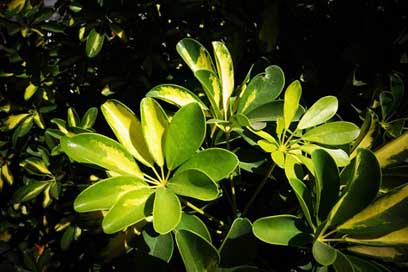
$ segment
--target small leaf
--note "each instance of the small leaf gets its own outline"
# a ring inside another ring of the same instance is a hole
[[[321,98],[312,105],[306,112],[301,119],[298,124],[297,129],[304,129],[316,126],[325,122],[329,120],[336,114],[338,107],[338,101],[336,97],[332,96],[326,96]]]
[[[285,92],[284,101],[284,112],[283,116],[284,116],[285,129],[288,129],[291,123],[295,116],[299,106],[299,102],[301,97],[302,92],[302,88],[300,83],[297,79],[288,86]]]
[[[199,217],[183,212],[182,215],[181,219],[179,223],[176,227],[176,230],[186,230],[200,236],[206,240],[210,243],[212,242],[211,236],[205,224]]]
[[[314,244],[313,242],[312,252],[315,259],[318,263],[324,266],[328,266],[334,263],[336,259],[337,255],[337,250],[319,240],[315,240]]]
[[[358,137],[360,129],[354,124],[349,122],[341,121],[337,121],[335,122],[327,123],[311,129],[305,133],[302,137],[303,140],[329,145],[339,145],[346,144],[351,142]]]
[[[285,153],[279,150],[274,150],[276,151],[272,151],[271,154],[272,159],[276,165],[277,165],[281,168],[284,168],[285,162]]]
[[[284,101],[278,100],[277,100],[261,106],[247,113],[246,114],[248,118],[249,118],[251,122],[262,122],[277,121],[278,118],[283,118],[284,106]],[[298,104],[298,108],[291,122],[298,121],[305,111],[304,107]]]
[[[92,58],[97,56],[101,50],[103,46],[104,40],[104,35],[99,33],[94,29],[92,29],[88,35],[86,41],[86,50],[85,48],[86,53],[89,58]]]
[[[163,187],[159,187],[156,191],[154,200],[153,213],[153,226],[156,232],[162,235],[167,233],[171,231],[176,227],[179,222],[181,218],[182,212],[180,201],[176,195],[171,191]]]
[[[95,107],[90,107],[83,116],[80,122],[79,126],[84,129],[88,129],[92,128],[96,120],[98,112],[98,109]]]
[[[207,70],[215,72],[214,66],[212,62],[211,57],[209,53],[202,44],[195,40],[190,38],[185,38],[178,42],[176,46],[177,51],[184,61],[190,68],[194,73],[198,70]]]
[[[67,111],[67,116],[68,126],[71,127],[75,127],[79,125],[79,118],[78,114],[74,108],[73,107],[69,107]]]
[[[35,94],[38,89],[38,86],[37,86],[30,82],[30,83],[26,88],[24,94],[24,100],[27,101]]]
[[[28,173],[36,175],[45,175],[52,176],[52,173],[51,173],[42,159],[35,157],[31,157],[22,161],[19,165],[24,168],[25,168]]]
[[[28,201],[33,199],[39,195],[49,184],[49,182],[43,181],[33,181],[29,183],[29,184],[19,188],[13,195],[13,202],[15,203],[19,203]]]
[[[194,72],[195,77],[199,80],[208,99],[211,105],[211,108],[215,117],[219,119],[223,119],[220,110],[222,106],[221,102],[222,100],[222,87],[218,77],[214,72],[207,70],[198,70]]]
[[[27,117],[30,115],[28,113],[24,113],[24,114],[11,115],[1,120],[1,124],[0,131],[8,131],[13,129],[21,122]]]
[[[33,125],[33,117],[32,115],[27,117],[21,122],[20,122],[13,134],[12,137],[12,143],[14,147],[16,147],[18,139],[24,136],[29,133]]]
[[[149,255],[156,257],[166,262],[169,262],[172,256],[174,248],[174,244],[173,239],[171,233],[170,233],[163,235],[153,236],[149,235],[146,231],[143,231],[142,233],[144,241],[145,241],[149,248]]]
[[[65,251],[69,249],[73,240],[74,240],[75,228],[74,226],[68,226],[65,230],[63,235],[60,241],[60,246],[61,250]]]
[[[389,142],[374,152],[382,169],[384,168],[397,163],[404,161],[408,158],[408,132],[405,132],[404,134],[397,138]]]

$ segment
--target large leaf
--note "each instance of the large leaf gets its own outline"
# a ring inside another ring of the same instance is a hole
[[[338,231],[350,234],[354,234],[371,236],[375,235],[376,236],[384,235],[388,233],[402,228],[408,225],[408,219],[405,215],[408,210],[408,184],[407,184],[387,193],[388,194],[383,195],[370,205],[338,227]]]
[[[174,242],[171,233],[170,233],[163,235],[151,236],[148,232],[144,231],[142,232],[143,238],[149,248],[149,255],[156,257],[164,261],[169,262],[172,256],[174,248]]]
[[[311,129],[305,133],[302,137],[303,140],[329,145],[341,145],[346,144],[351,142],[358,137],[360,129],[354,124],[349,122],[341,121],[337,121],[335,122],[327,123]]]
[[[177,111],[168,127],[165,138],[165,156],[168,169],[172,170],[177,167],[191,157],[201,145],[204,139],[206,130],[205,117],[201,109],[197,103],[192,103],[183,107]]]
[[[288,86],[285,92],[284,101],[284,120],[285,128],[288,129],[291,123],[295,116],[299,106],[299,102],[302,94],[302,88],[300,83],[297,79]]]
[[[208,271],[216,271],[220,258],[218,253],[214,246],[209,242],[200,236],[186,230],[176,230],[175,233],[176,243],[185,266],[187,272]]]
[[[331,156],[325,151],[321,149],[318,149],[313,152],[311,156],[315,170],[315,197],[316,201],[315,203],[316,213],[323,222],[337,200],[339,195],[340,179],[338,170],[335,162]]]
[[[120,231],[129,226],[142,221],[145,217],[145,204],[149,196],[154,192],[149,188],[143,188],[131,191],[122,196],[105,216],[102,222],[102,226],[105,233],[110,234]]]
[[[156,232],[160,234],[165,234],[169,232],[175,228],[179,222],[181,218],[182,212],[180,201],[176,195],[171,191],[163,187],[159,187],[156,191],[154,200],[153,211],[153,226]]]
[[[173,176],[169,181],[167,185],[168,189],[179,195],[186,196],[202,200],[207,201],[213,200],[217,198],[219,194],[219,190],[217,185],[204,173],[198,170],[194,169],[189,169],[184,171]]]
[[[145,140],[149,151],[151,156],[154,160],[159,166],[164,166],[164,135],[166,130],[168,126],[168,120],[167,116],[164,111],[158,103],[152,98],[147,97],[142,99],[140,107],[141,115],[141,122],[143,134]]]
[[[352,246],[347,248],[347,250],[353,253],[356,253],[363,256],[371,258],[375,258],[382,259],[386,261],[407,261],[408,259],[406,253],[406,248],[390,247],[376,247],[370,246],[358,245],[356,246]],[[379,268],[375,270],[371,267],[365,264],[364,266],[367,270],[357,270],[366,272],[364,271],[370,272],[375,271],[382,272],[383,270]],[[351,259],[353,262],[354,263],[354,259]]]
[[[207,106],[201,101],[199,97],[189,90],[181,86],[173,84],[163,84],[156,86],[149,91],[149,92],[144,96],[162,100],[177,106],[181,107],[194,102],[198,103],[203,110],[208,110]]]
[[[234,89],[234,72],[232,60],[230,53],[224,43],[216,41],[212,43],[214,49],[214,53],[218,75],[220,79],[222,88],[222,107],[224,111],[224,116],[227,116],[229,105],[229,101]]]
[[[85,50],[88,57],[91,58],[92,58],[98,55],[101,50],[103,46],[104,40],[104,35],[99,33],[94,29],[92,29],[88,35],[86,41],[86,46]]]
[[[350,236],[346,236],[344,237],[345,241],[352,243],[359,244],[374,246],[408,246],[408,226],[406,226],[401,229],[391,232],[379,237],[371,238],[362,238]]]
[[[237,109],[239,113],[248,113],[257,108],[265,104],[269,103],[273,101],[279,96],[282,91],[285,84],[285,80],[283,70],[277,66],[273,65],[266,68],[265,73],[259,74],[257,75],[251,80],[239,99],[238,109]]]
[[[190,68],[194,73],[198,70],[207,70],[215,72],[214,66],[212,62],[211,57],[209,53],[202,44],[195,40],[190,38],[185,38],[178,42],[176,46],[177,51],[184,61]]]
[[[333,264],[334,270],[337,272],[355,272],[354,268],[352,263],[346,255],[341,252],[342,251],[337,250],[336,259],[334,263]]]
[[[337,225],[342,223],[352,217],[370,204],[376,196],[380,186],[381,180],[381,171],[377,160],[371,151],[364,149],[358,149],[356,157],[352,161],[343,171],[347,171],[349,174],[346,189],[344,194],[334,206],[329,215],[328,224]]]
[[[306,112],[301,119],[298,124],[297,129],[304,129],[312,127],[323,123],[327,121],[334,116],[337,111],[338,107],[338,101],[336,97],[332,96],[326,96],[321,98],[312,105]]]
[[[147,188],[148,186],[143,180],[137,177],[131,176],[118,176],[101,180],[94,184],[88,187],[77,196],[74,202],[74,209],[78,212],[86,212],[109,209],[125,194],[129,192],[134,190],[138,190],[143,188]]]
[[[212,242],[210,233],[207,228],[205,224],[201,219],[194,215],[188,214],[184,212],[183,211],[181,219],[179,223],[176,227],[176,230],[186,230],[200,236],[206,240],[210,243]]]
[[[233,153],[227,150],[219,148],[210,148],[197,153],[177,169],[176,174],[177,174],[189,169],[197,169],[203,172],[214,181],[218,181],[229,176],[234,170],[238,166],[239,162],[238,157]]]
[[[378,160],[380,165],[382,168],[405,161],[408,157],[408,132],[405,132],[404,134],[397,138],[387,143],[387,144],[375,151],[375,154]]]
[[[326,244],[317,239],[318,240],[315,240],[313,244],[312,251],[314,258],[318,263],[324,266],[328,266],[334,263],[336,259],[337,255],[337,250],[329,245]]]
[[[256,237],[261,240],[267,243],[278,245],[302,246],[309,242],[311,242],[312,238],[311,236],[303,231],[301,227],[302,223],[300,219],[292,215],[277,215],[257,219],[253,224],[253,232]]]
[[[263,105],[255,109],[250,112],[246,113],[247,117],[249,118],[251,122],[260,122],[277,121],[278,118],[283,118],[284,105],[284,101],[280,100],[277,100]],[[292,122],[294,121],[298,121],[302,115],[305,111],[304,107],[300,105],[298,105],[298,107],[294,117],[293,116]]]
[[[130,153],[119,143],[105,136],[95,133],[84,133],[71,137],[61,137],[61,149],[72,159],[79,162],[94,164],[123,175],[134,175],[140,177],[144,176]]]
[[[46,187],[51,183],[44,181],[33,181],[29,183],[29,184],[19,188],[13,195],[13,202],[15,203],[19,203],[28,201],[33,199],[46,189]]]
[[[314,144],[305,144],[300,146],[300,149],[306,153],[310,155],[312,154],[314,150],[321,149],[327,152],[333,158],[336,163],[337,167],[342,167],[347,166],[350,162],[350,158],[346,152],[344,150],[340,149],[335,149],[327,148]]]
[[[222,89],[221,83],[215,72],[207,70],[198,70],[193,73],[200,82],[207,97],[211,105],[213,113],[217,118],[222,119],[222,113],[220,112],[222,97]]]
[[[153,166],[153,160],[147,148],[143,134],[141,123],[133,112],[129,108],[119,101],[115,100],[109,100],[100,107],[106,120],[113,131],[116,137],[123,146],[139,161],[148,166]]]
[[[252,224],[248,219],[244,218],[236,218],[232,224],[224,240],[219,249],[221,260],[220,266],[225,267],[231,267],[251,263],[255,259],[256,255],[256,242],[252,232]]]

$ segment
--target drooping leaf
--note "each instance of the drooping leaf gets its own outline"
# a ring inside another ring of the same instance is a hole
[[[61,137],[61,149],[72,159],[78,162],[94,164],[123,175],[132,175],[142,177],[143,175],[130,153],[119,143],[103,135],[95,133],[84,133],[71,137]]]
[[[169,232],[175,228],[179,222],[181,218],[182,212],[180,201],[176,195],[172,191],[167,189],[163,187],[159,187],[156,191],[154,200],[153,211],[153,226],[156,232],[163,235]]]
[[[172,256],[174,248],[174,242],[171,233],[168,233],[164,235],[151,236],[148,232],[144,231],[142,233],[144,241],[145,241],[149,248],[149,255],[156,257],[166,262],[169,262]]]
[[[302,94],[302,88],[300,83],[297,79],[288,86],[285,92],[284,101],[284,113],[283,115],[284,119],[285,129],[288,129],[295,116],[299,106],[299,102]]]
[[[206,271],[216,271],[220,258],[218,253],[214,246],[202,237],[195,234],[186,230],[176,230],[175,233],[176,243],[178,248],[187,272]]]
[[[293,246],[302,246],[312,241],[312,237],[302,230],[302,224],[300,219],[292,215],[277,215],[275,216],[270,216],[257,219],[253,224],[253,232],[256,237],[261,240],[267,243],[278,245]]]
[[[195,154],[188,160],[177,169],[176,174],[177,174],[189,169],[197,169],[204,173],[214,181],[218,181],[222,179],[227,177],[235,170],[239,163],[238,157],[233,153],[227,150],[219,148],[209,148]]]
[[[189,169],[184,171],[173,176],[169,181],[167,185],[168,189],[175,193],[179,195],[190,197],[202,200],[207,201],[213,200],[217,198],[219,194],[219,190],[217,184],[208,177],[205,173],[195,169]]]
[[[86,41],[86,46],[85,50],[88,57],[91,58],[96,57],[102,49],[104,41],[104,35],[99,33],[94,29],[92,29],[88,35]]]
[[[215,72],[208,70],[198,70],[194,72],[195,76],[199,81],[203,87],[203,89],[211,105],[212,111],[216,118],[222,119],[222,114],[220,110],[222,106],[221,101],[222,103],[222,88],[221,83]]]
[[[188,214],[184,212],[183,211],[181,219],[179,223],[176,227],[176,230],[186,230],[195,234],[202,237],[204,239],[211,243],[212,241],[210,233],[207,228],[207,227],[203,221],[198,217],[194,215]]]
[[[337,121],[335,122],[327,123],[311,129],[304,134],[301,138],[307,141],[329,145],[339,145],[346,144],[351,142],[358,137],[360,129],[354,124],[349,122],[341,121]]]
[[[328,266],[334,263],[336,259],[337,255],[337,250],[329,245],[324,243],[317,239],[316,239],[313,244],[312,251],[314,259],[320,264],[324,266]]]
[[[92,128],[96,120],[98,112],[98,110],[96,107],[92,107],[88,109],[83,116],[80,122],[80,127],[86,129]]]
[[[376,149],[375,154],[381,167],[384,168],[403,161],[408,158],[408,132],[405,132],[404,134],[397,138],[389,142],[377,150]]]
[[[277,100],[263,105],[247,113],[246,114],[248,118],[249,118],[251,122],[262,122],[275,121],[279,118],[283,118],[284,106],[284,102],[281,100]],[[294,121],[298,121],[302,115],[305,111],[304,107],[298,104],[298,108],[292,120],[292,122]]]
[[[305,144],[300,146],[300,149],[306,153],[310,155],[312,154],[314,150],[321,149],[327,152],[333,158],[336,163],[337,167],[342,167],[347,166],[350,162],[350,158],[346,152],[344,150],[340,149],[335,149],[327,148],[314,144]]]
[[[166,130],[168,126],[168,120],[167,116],[164,111],[158,103],[152,98],[147,97],[142,99],[140,107],[141,115],[141,124],[144,138],[146,142],[147,148],[151,156],[156,163],[160,166],[164,166],[164,135]]]
[[[74,209],[78,212],[86,212],[109,209],[125,194],[131,191],[146,188],[149,186],[141,179],[137,177],[133,176],[118,176],[101,180],[83,190],[76,198],[74,202]]]
[[[178,42],[176,46],[177,51],[184,61],[190,68],[194,73],[198,70],[207,70],[215,72],[214,66],[212,62],[211,57],[209,53],[202,44],[195,40],[190,38],[185,38]]]
[[[148,150],[142,129],[142,125],[132,110],[119,101],[115,100],[109,100],[101,106],[101,109],[105,119],[108,123],[118,140],[137,160],[148,166],[153,166],[153,160]]]
[[[167,167],[171,170],[174,169],[187,160],[194,154],[201,145],[204,140],[206,130],[205,117],[201,109],[197,103],[192,103],[182,107],[182,108],[177,111],[168,127],[165,137],[165,155]]]
[[[19,203],[28,201],[33,199],[39,195],[49,184],[49,182],[43,181],[31,181],[29,184],[19,188],[13,195],[13,202],[15,203]]]
[[[316,126],[321,124],[327,121],[334,116],[337,111],[338,107],[338,101],[336,97],[332,96],[326,96],[321,98],[312,105],[306,112],[301,119],[298,124],[297,129],[304,129]]]

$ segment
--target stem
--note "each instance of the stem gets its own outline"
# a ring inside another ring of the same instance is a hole
[[[191,202],[184,200],[182,200],[186,206],[190,208],[200,214],[206,217],[209,221],[216,222],[220,227],[224,227],[225,225],[226,224],[222,221],[216,218],[211,215],[207,214],[205,211],[191,203]]]
[[[249,209],[261,191],[268,180],[272,173],[275,168],[276,164],[273,164],[268,171],[264,178],[258,186],[253,194],[245,207],[242,215],[245,216],[247,213]]]
[[[160,181],[162,181],[162,177],[160,175],[154,167],[153,165],[151,168],[158,179]],[[161,168],[162,170],[162,165]]]
[[[325,242],[348,242],[342,238],[333,238],[331,239],[323,239],[320,241]]]
[[[232,174],[231,175],[229,179],[230,181],[231,199],[231,207],[233,211],[233,215],[235,219],[237,216],[238,211],[237,202],[236,192],[234,180]],[[226,139],[226,146],[227,150],[231,151],[230,140],[230,130],[229,128],[225,131]]]
[[[338,231],[335,229],[333,230],[331,230],[331,231],[327,233],[322,235],[322,238],[325,239],[327,237],[331,236],[331,235],[336,233]],[[322,232],[325,231],[326,228],[327,230],[326,226],[322,231]]]

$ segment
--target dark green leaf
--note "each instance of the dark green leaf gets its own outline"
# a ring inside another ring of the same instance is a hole
[[[13,195],[13,202],[15,203],[19,203],[28,201],[33,199],[39,195],[40,193],[44,191],[49,184],[49,182],[43,181],[31,181],[30,184],[24,186],[19,188]]]
[[[149,235],[149,233],[145,231],[144,230],[142,234],[144,240],[148,246],[149,248],[149,255],[159,258],[166,262],[169,262],[172,256],[174,248],[174,242],[171,233],[170,233],[163,235],[153,236]]]

